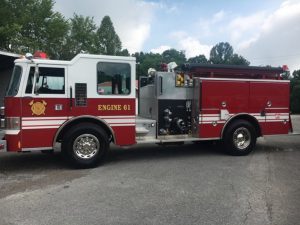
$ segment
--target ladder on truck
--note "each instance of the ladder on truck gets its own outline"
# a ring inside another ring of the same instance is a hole
[[[282,79],[281,74],[287,71],[283,68],[279,67],[263,67],[251,66],[229,65],[222,65],[214,64],[216,65],[208,64],[199,64],[195,63],[193,64],[186,64],[182,65],[181,70],[192,77],[216,78],[223,78],[246,79],[261,79],[280,80]]]

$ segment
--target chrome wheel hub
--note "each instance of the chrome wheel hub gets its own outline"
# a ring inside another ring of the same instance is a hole
[[[84,159],[88,159],[92,157],[98,152],[100,148],[100,144],[99,141],[97,137],[91,134],[82,134],[75,139],[73,146],[73,150],[77,157]]]
[[[233,137],[233,142],[236,148],[241,149],[239,150],[243,150],[245,149],[250,145],[251,141],[251,135],[248,129],[244,127],[240,127],[234,132]]]

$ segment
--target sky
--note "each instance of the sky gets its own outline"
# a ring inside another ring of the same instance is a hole
[[[122,47],[128,49],[130,53],[142,51],[146,52],[161,53],[165,50],[172,48],[183,50],[188,58],[203,54],[208,58],[210,49],[219,42],[228,42],[234,47],[234,52],[243,56],[255,66],[264,65],[280,66],[288,65],[291,71],[300,68],[300,0],[184,0],[86,0],[56,0],[54,9],[70,19],[74,13],[85,16],[93,17],[95,22],[99,26],[103,17],[109,15],[122,42]]]

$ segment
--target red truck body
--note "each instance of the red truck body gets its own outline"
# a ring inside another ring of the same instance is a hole
[[[138,101],[136,99],[135,59],[131,57],[123,57],[88,55],[80,54],[71,61],[60,61],[44,59],[16,59],[14,73],[5,100],[5,109],[2,113],[5,118],[5,138],[0,143],[0,151],[13,151],[17,152],[54,149],[60,143],[62,151],[67,153],[73,163],[80,166],[91,166],[96,164],[105,153],[110,141],[117,145],[126,146],[142,143],[163,143],[189,141],[214,140],[223,140],[231,150],[233,154],[241,155],[248,154],[254,147],[256,138],[264,135],[287,134],[291,129],[289,109],[289,81],[281,80],[280,74],[284,72],[281,68],[273,68],[209,65],[188,65],[175,72],[157,72],[148,77],[140,78]],[[137,106],[140,112],[136,116]]]

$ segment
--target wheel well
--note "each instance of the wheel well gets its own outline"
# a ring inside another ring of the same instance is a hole
[[[238,115],[230,119],[230,120],[226,122],[224,127],[222,131],[222,137],[223,139],[225,132],[226,134],[226,130],[229,126],[231,124],[237,120],[243,120],[247,121],[254,126],[257,136],[258,137],[262,136],[261,129],[259,124],[256,118],[250,115],[246,114],[241,114],[243,115]]]
[[[114,134],[112,130],[105,122],[100,120],[96,118],[90,117],[81,117],[76,119],[76,118],[69,121],[61,128],[58,131],[54,139],[54,145],[56,141],[57,142],[61,142],[64,136],[68,130],[72,128],[72,127],[81,123],[91,123],[96,125],[102,128],[107,134],[110,138],[110,141],[114,142],[115,140]]]

